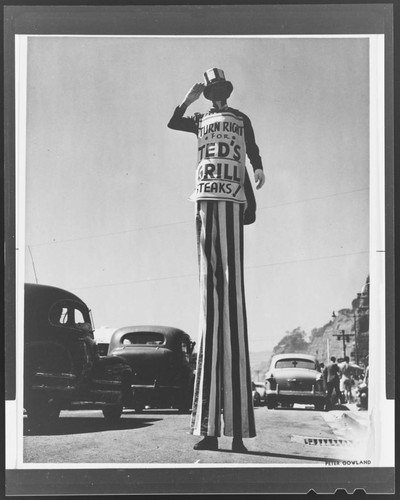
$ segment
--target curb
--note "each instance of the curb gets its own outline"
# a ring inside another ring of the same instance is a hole
[[[367,430],[368,426],[368,419],[363,417],[357,416],[359,415],[354,412],[350,411],[342,414],[342,419],[343,419],[349,424],[363,430]]]

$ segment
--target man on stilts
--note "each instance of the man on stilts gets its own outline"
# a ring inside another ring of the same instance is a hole
[[[233,89],[231,82],[227,81],[222,69],[212,68],[204,74],[205,84],[197,83],[190,89],[181,105],[176,108],[168,126],[173,129],[195,133],[198,138],[198,164],[196,172],[196,188],[191,198],[196,204],[196,217],[200,283],[200,320],[199,343],[193,404],[190,428],[192,434],[205,437],[193,447],[198,450],[218,450],[218,438],[221,434],[221,413],[223,410],[223,435],[233,436],[232,451],[247,452],[242,439],[256,436],[252,396],[244,284],[243,255],[243,226],[255,221],[255,200],[245,165],[246,153],[253,167],[257,189],[261,188],[265,181],[262,163],[250,119],[243,113],[227,106],[227,100]],[[187,107],[200,97],[203,92],[205,98],[212,101],[213,106],[208,113],[184,117]]]

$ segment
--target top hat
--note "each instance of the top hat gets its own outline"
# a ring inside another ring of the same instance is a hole
[[[226,92],[226,98],[228,98],[233,90],[233,86],[231,82],[225,79],[224,70],[216,68],[211,68],[204,73],[205,85],[206,85],[203,92],[205,98],[210,100],[209,93],[214,86],[218,85],[218,87],[224,87]]]

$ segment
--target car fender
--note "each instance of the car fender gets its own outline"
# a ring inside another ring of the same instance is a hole
[[[71,373],[74,371],[73,366],[73,361],[70,351],[64,346],[56,342],[38,341],[34,341],[26,344],[25,347],[24,359],[25,365],[25,374],[28,375],[33,370],[39,368],[42,370],[49,371],[53,373]]]

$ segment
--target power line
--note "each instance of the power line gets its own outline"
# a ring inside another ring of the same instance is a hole
[[[273,267],[271,266],[290,264],[297,263],[313,261],[324,260],[334,258],[344,257],[363,254],[367,254],[370,252],[368,251],[362,251],[358,252],[343,254],[337,254],[335,255],[318,257],[303,259],[288,261],[284,261],[276,263],[256,265],[257,266],[246,266],[246,269],[254,269],[264,267]]]
[[[329,198],[343,195],[352,194],[359,192],[365,191],[369,191],[369,190],[368,186],[367,188],[362,188],[355,190],[348,191],[336,193],[334,193],[327,195],[318,197],[308,198],[302,200],[298,200],[281,203],[279,204],[271,205],[263,207],[259,207],[258,209],[261,210],[279,207],[283,206],[296,204],[325,199]]]
[[[157,278],[149,278],[124,282],[117,283],[101,284],[83,287],[76,287],[71,290],[78,290],[87,289],[108,287],[117,286],[123,286],[132,284],[149,282],[156,281],[161,281],[187,278],[191,278],[198,275],[193,273],[194,274],[179,275]],[[283,265],[322,260],[344,257],[363,254],[368,254],[368,251],[361,251],[359,252],[349,253],[345,254],[341,254],[303,259],[289,261],[285,261],[267,264],[262,264],[254,266],[245,266],[245,269],[253,269]]]
[[[154,281],[161,281],[177,279],[186,278],[197,276],[196,274],[188,274],[186,275],[181,275],[164,277],[156,278],[147,278],[143,279],[124,282],[104,284],[95,285],[83,287],[75,287],[71,290],[77,290],[97,288],[117,286],[123,286],[132,284],[149,282]]]
[[[99,234],[55,241],[32,244],[29,246],[34,247],[51,245],[63,243],[68,243],[72,242],[119,235],[126,234],[138,231],[150,230],[189,224],[193,223],[193,218],[189,220],[155,225],[138,227],[126,230]],[[293,205],[310,201],[320,200],[363,191],[368,191],[370,188],[363,188],[344,192],[334,193],[319,197],[308,198],[301,200],[291,201],[263,207],[258,207],[258,210],[264,210],[289,205]]]
[[[193,222],[192,220],[176,222],[157,225],[149,226],[144,226],[122,231],[113,232],[81,237],[55,241],[39,243],[31,245],[35,247],[39,246],[54,245],[54,244],[67,243],[78,241],[105,237],[118,235],[125,234],[138,231],[156,229],[172,226],[187,224]]]

